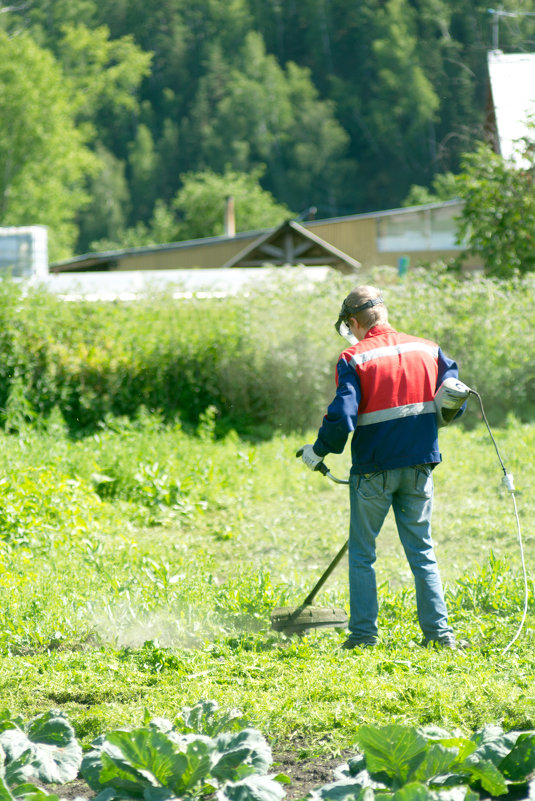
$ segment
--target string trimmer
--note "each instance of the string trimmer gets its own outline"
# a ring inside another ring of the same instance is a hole
[[[478,393],[457,379],[447,378],[441,386],[433,399],[439,427],[447,425],[452,421],[463,403],[472,395],[478,399],[482,415],[503,471],[502,482],[511,495],[517,527],[520,553],[524,583],[524,605],[522,617],[518,629],[501,654],[507,653],[519,637],[526,619],[528,608],[528,581],[521,534],[519,517],[516,504],[513,476],[507,470],[501,456],[484,411],[482,399]],[[275,609],[271,615],[272,629],[288,634],[299,633],[311,628],[346,626],[348,621],[345,611],[341,609],[312,607],[312,602],[320,589],[343,557],[349,544],[346,542],[300,606],[294,609],[288,607]],[[314,468],[336,483],[349,485],[349,481],[339,479],[333,476],[323,461]],[[299,457],[304,453],[302,448],[295,456]]]
[[[300,633],[312,628],[343,627],[347,626],[348,620],[346,613],[343,609],[331,607],[316,607],[311,605],[317,594],[346,553],[348,545],[346,541],[313,588],[298,608],[284,607],[275,609],[271,616],[271,625],[272,629],[288,635]],[[332,475],[324,462],[320,462],[315,469],[334,482],[340,484],[349,484],[348,480],[339,479]],[[301,457],[302,449],[297,452],[296,456]]]

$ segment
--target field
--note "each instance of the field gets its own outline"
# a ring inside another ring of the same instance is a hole
[[[113,363],[111,343],[99,352],[77,345],[76,359],[63,365],[68,392],[62,390],[52,355],[59,346],[49,333],[37,340],[36,299],[21,311],[33,355],[23,349],[21,330],[11,321],[11,365],[18,364],[4,410],[4,430],[0,435],[0,595],[4,619],[0,632],[1,729],[55,709],[68,717],[84,750],[101,734],[125,727],[142,727],[153,718],[175,719],[198,702],[216,701],[223,713],[239,708],[245,724],[261,731],[272,747],[276,769],[290,775],[289,799],[332,780],[332,768],[354,753],[366,726],[440,727],[465,738],[490,723],[506,731],[535,729],[533,535],[535,424],[525,419],[531,378],[522,352],[509,359],[503,394],[490,397],[493,431],[507,469],[513,474],[527,568],[528,612],[524,628],[505,654],[521,622],[525,593],[511,494],[501,485],[502,469],[474,398],[464,427],[457,423],[441,432],[442,465],[435,471],[434,537],[453,627],[467,648],[454,652],[421,649],[411,577],[390,517],[379,539],[380,645],[374,650],[348,652],[340,649],[346,633],[332,629],[290,638],[270,630],[270,612],[277,606],[299,604],[347,538],[348,489],[307,470],[295,456],[296,449],[316,436],[308,421],[319,399],[305,405],[307,426],[276,427],[274,411],[252,406],[231,424],[216,405],[198,406],[197,416],[184,422],[167,408],[149,410],[141,403],[128,414],[113,413],[110,386],[131,369],[124,353]],[[102,416],[76,431],[68,414],[77,376],[79,408],[89,409],[103,372]],[[344,561],[330,578],[317,603],[348,607],[346,568]],[[499,417],[516,370],[525,377],[518,412]],[[278,412],[296,403],[297,389],[289,400],[282,392],[292,377],[278,375],[274,347],[269,377],[280,392]],[[335,476],[348,475],[347,454],[326,460]],[[473,337],[473,364],[483,377],[484,358]],[[420,310],[426,304],[424,291],[405,289]],[[242,355],[249,346],[236,338],[233,348]],[[488,359],[488,375],[499,368],[498,358]],[[54,316],[41,308],[44,329]],[[80,354],[92,362],[91,382]],[[38,358],[47,380],[36,380]],[[473,290],[492,299],[489,286]],[[69,313],[50,302],[63,321]],[[290,346],[281,334],[283,356]],[[447,334],[446,318],[436,323]],[[458,322],[467,329],[467,313]]]
[[[4,623],[1,634],[0,683],[4,706],[26,718],[55,707],[67,713],[84,745],[113,726],[138,725],[148,715],[172,718],[185,705],[212,698],[223,708],[239,707],[248,721],[269,737],[275,754],[296,765],[313,757],[334,761],[354,745],[357,728],[365,722],[436,724],[468,733],[491,721],[510,729],[535,727],[532,577],[528,623],[508,654],[501,655],[520,622],[524,595],[511,497],[501,486],[501,469],[483,424],[468,432],[453,425],[442,433],[443,464],[436,470],[435,539],[454,629],[471,646],[463,652],[429,652],[419,647],[411,579],[390,519],[381,536],[378,569],[381,586],[381,645],[373,651],[345,652],[339,648],[345,634],[330,629],[292,640],[269,630],[269,610],[281,604],[299,604],[346,537],[347,489],[308,471],[294,455],[307,436],[280,436],[256,445],[232,435],[215,441],[209,415],[194,436],[148,416],[135,422],[111,421],[92,437],[72,441],[54,420],[47,432],[28,430],[2,438],[2,476],[3,554],[0,584]],[[535,444],[535,426],[511,420],[495,434],[507,467],[514,474],[528,568],[533,559],[531,455]],[[347,605],[346,571],[340,566],[319,601]],[[343,456],[328,461],[333,473],[343,477],[349,468]]]

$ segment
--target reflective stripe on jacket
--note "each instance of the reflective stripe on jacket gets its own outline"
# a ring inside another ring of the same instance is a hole
[[[366,473],[424,463],[435,463],[442,460],[438,445],[437,426],[433,398],[440,384],[448,377],[459,377],[456,363],[445,356],[437,344],[431,341],[397,332],[390,325],[378,325],[369,330],[364,339],[341,354],[337,366],[337,391],[320,428],[314,448],[319,455],[342,452],[349,434],[353,432],[352,443],[352,472]]]

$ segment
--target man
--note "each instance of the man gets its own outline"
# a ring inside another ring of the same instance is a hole
[[[336,327],[354,343],[341,354],[337,365],[336,396],[328,408],[314,445],[303,446],[302,460],[313,471],[328,453],[342,453],[348,437],[352,432],[350,486],[349,577],[350,601],[349,637],[343,645],[346,649],[376,645],[378,634],[377,620],[378,608],[375,569],[376,549],[375,542],[390,506],[393,510],[400,539],[414,577],[418,618],[424,637],[422,644],[456,648],[456,642],[448,620],[441,581],[431,539],[431,520],[433,489],[432,470],[440,460],[434,399],[436,391],[445,379],[458,377],[457,364],[445,356],[434,342],[395,331],[388,323],[387,309],[377,289],[370,286],[357,286],[344,300]]]

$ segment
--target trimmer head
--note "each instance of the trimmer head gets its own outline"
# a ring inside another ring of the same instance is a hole
[[[347,627],[348,619],[344,609],[329,607],[316,607],[308,605],[303,605],[297,608],[285,607],[275,609],[271,616],[271,628],[287,635],[304,632],[309,629],[332,627]]]

